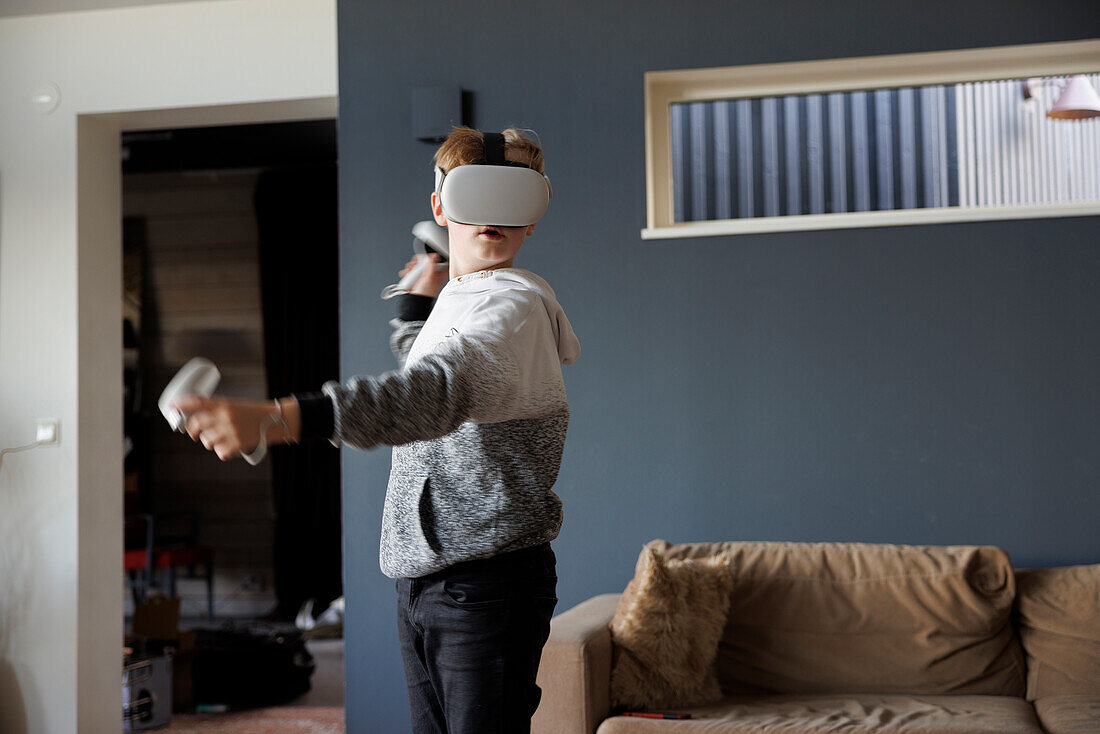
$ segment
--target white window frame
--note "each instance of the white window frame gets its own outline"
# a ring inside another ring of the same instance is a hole
[[[678,223],[673,220],[673,185],[671,171],[670,105],[678,103],[969,82],[1091,73],[1100,70],[1100,39],[948,51],[670,71],[648,72],[644,74],[647,217],[642,239],[654,239],[822,229],[869,227],[1007,219],[1100,215],[1100,202],[1051,203],[997,207],[948,207],[747,218]]]

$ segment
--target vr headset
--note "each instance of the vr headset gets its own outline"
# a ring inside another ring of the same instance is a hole
[[[458,166],[446,173],[437,168],[435,190],[439,194],[443,211],[448,220],[469,225],[525,226],[536,223],[545,214],[552,194],[550,183],[546,176],[523,164],[505,160],[505,141],[503,133],[484,133],[485,159],[478,164]]]

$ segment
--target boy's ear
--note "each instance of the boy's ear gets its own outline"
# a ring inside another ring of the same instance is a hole
[[[432,192],[430,200],[430,204],[435,221],[439,226],[446,227],[448,223],[442,209],[440,196],[438,192]]]
[[[535,225],[536,224],[529,224],[526,231],[526,236],[532,236],[534,231]]]

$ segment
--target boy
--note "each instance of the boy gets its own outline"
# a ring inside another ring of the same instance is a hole
[[[180,402],[190,436],[226,460],[260,443],[260,424],[281,423],[264,434],[269,443],[292,443],[315,436],[365,449],[384,443],[395,447],[383,514],[380,564],[383,572],[397,580],[400,637],[414,733],[527,732],[541,694],[534,680],[556,600],[555,558],[549,544],[561,529],[561,501],[551,489],[558,474],[569,414],[560,368],[579,356],[579,343],[551,288],[538,275],[512,267],[514,258],[535,224],[476,223],[455,213],[474,188],[454,190],[465,174],[503,173],[502,169],[464,171],[446,184],[446,177],[462,166],[522,167],[543,174],[541,147],[512,128],[496,135],[459,127],[436,151],[437,189],[430,197],[435,222],[449,229],[448,283],[429,266],[400,304],[391,345],[402,366],[400,371],[325,385],[319,395],[296,395],[271,404],[195,398]],[[522,173],[516,179],[537,186],[541,180]]]

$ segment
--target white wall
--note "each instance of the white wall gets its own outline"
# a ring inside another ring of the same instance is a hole
[[[11,733],[119,732],[120,722],[122,448],[120,293],[121,280],[119,131],[129,129],[335,116],[337,83],[335,0],[221,0],[0,19],[0,448],[31,443],[36,417],[61,418],[61,445],[7,456],[0,471],[0,732]],[[30,104],[36,87],[49,81],[60,87],[60,107],[43,115]]]

